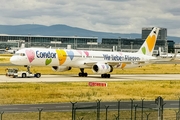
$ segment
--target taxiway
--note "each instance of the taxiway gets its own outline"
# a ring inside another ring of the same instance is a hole
[[[79,77],[76,75],[42,75],[41,78],[14,78],[8,77],[4,75],[0,75],[0,82],[78,82],[101,81],[105,81],[103,82],[110,81],[126,81],[145,80],[176,80],[180,80],[180,74],[143,74],[125,75],[124,74],[118,75],[113,75],[112,73],[111,78],[101,78],[100,75],[90,75],[87,77]]]

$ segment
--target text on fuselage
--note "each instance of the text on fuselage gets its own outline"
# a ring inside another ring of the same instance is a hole
[[[49,52],[51,51],[43,52],[45,51],[42,52],[37,50],[36,53],[37,58],[56,58],[56,53],[54,52]]]
[[[140,57],[133,56],[127,55],[122,56],[118,55],[113,55],[103,54],[104,60],[108,60],[117,61],[139,61],[140,59]]]

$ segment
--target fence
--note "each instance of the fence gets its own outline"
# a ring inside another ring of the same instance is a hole
[[[130,101],[124,101],[118,100],[115,102],[102,102],[102,101],[98,99],[98,100],[92,103],[88,103],[72,102],[69,103],[70,107],[66,106],[65,104],[61,106],[57,106],[55,107],[57,108],[59,107],[59,109],[53,109],[54,108],[49,109],[44,107],[39,107],[32,106],[32,110],[29,110],[21,105],[22,109],[18,111],[14,108],[6,108],[3,112],[1,108],[0,111],[0,120],[53,120],[156,120],[154,119],[163,120],[180,120],[180,111],[179,113],[180,107],[180,101],[176,101],[176,103],[172,101],[166,101],[165,103],[162,97],[156,97],[158,98],[154,101],[146,101],[142,98],[141,101],[135,101],[134,99],[130,99]],[[172,106],[168,106],[174,104],[175,106],[172,110]]]

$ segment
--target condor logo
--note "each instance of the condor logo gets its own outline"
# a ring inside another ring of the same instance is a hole
[[[37,50],[36,53],[37,58],[56,58],[56,53],[50,52],[51,51],[45,52],[41,52]]]

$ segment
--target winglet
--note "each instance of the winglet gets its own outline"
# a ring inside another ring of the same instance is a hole
[[[157,36],[159,32],[159,28],[155,27],[154,26],[151,32],[148,36],[143,44],[137,53],[147,55],[152,56],[155,45],[157,38]]]

